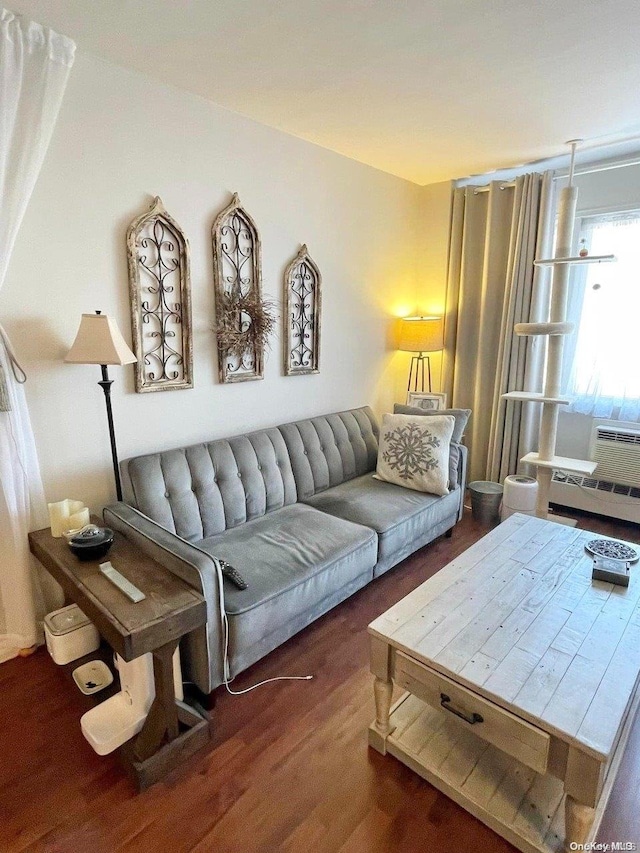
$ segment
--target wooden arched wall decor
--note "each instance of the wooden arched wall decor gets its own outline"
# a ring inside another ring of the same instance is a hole
[[[230,203],[217,216],[212,227],[216,312],[216,326],[219,380],[226,383],[263,379],[264,347],[274,322],[262,298],[261,267],[261,242],[255,222],[241,206],[238,195],[234,194]]]
[[[189,244],[181,228],[167,212],[160,198],[156,196],[148,212],[134,219],[127,232],[127,246],[133,346],[137,361],[135,368],[135,385],[137,393],[192,388],[192,343]]]
[[[321,301],[321,275],[317,266],[310,256],[306,245],[302,245],[296,257],[287,267],[284,274],[284,371],[286,376],[315,374],[319,372]]]

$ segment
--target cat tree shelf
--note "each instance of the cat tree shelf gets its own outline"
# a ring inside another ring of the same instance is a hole
[[[534,260],[534,266],[546,266],[588,264],[615,262],[617,258],[612,254],[596,256],[580,256],[564,257],[544,259]]]
[[[534,465],[541,468],[554,469],[581,474],[587,476],[592,475],[598,463],[588,460],[582,460],[559,456],[554,455],[551,460],[541,460],[537,452],[531,452],[522,457],[521,462]]]
[[[512,391],[503,394],[502,398],[506,400],[526,402],[551,403],[562,405],[568,405],[571,401],[569,398],[557,396],[546,396],[540,392],[518,391]]]

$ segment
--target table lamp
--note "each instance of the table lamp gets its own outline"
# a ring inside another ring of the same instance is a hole
[[[444,347],[444,316],[421,316],[419,317],[406,317],[401,319],[400,336],[398,349],[419,354],[412,356],[409,375],[408,390],[425,392],[425,360],[427,365],[428,383],[428,391],[431,392],[431,377],[429,356],[423,353],[441,351]],[[418,379],[419,375],[421,388],[418,388]],[[411,389],[412,379],[415,387]]]
[[[102,387],[105,398],[117,497],[118,502],[122,500],[122,487],[119,469],[111,402],[111,380],[108,373],[108,365],[122,365],[137,362],[136,357],[129,348],[123,338],[114,319],[96,310],[95,314],[83,314],[75,340],[64,361],[68,363],[85,364],[100,364],[103,378],[98,384]]]

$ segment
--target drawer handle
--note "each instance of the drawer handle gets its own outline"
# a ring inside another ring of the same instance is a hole
[[[440,693],[440,703],[442,707],[471,725],[483,722],[483,717],[479,714],[475,712],[470,716],[455,708],[449,704],[451,701],[450,697],[444,693]]]

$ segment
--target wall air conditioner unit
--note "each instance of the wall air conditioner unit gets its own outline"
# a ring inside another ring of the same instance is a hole
[[[640,429],[604,424],[596,424],[592,429],[590,445],[590,459],[598,463],[594,476],[604,480],[608,479],[612,482],[640,488]]]
[[[594,472],[589,478],[554,470],[551,487],[550,498],[552,502],[640,524],[640,429],[620,422],[610,421],[593,425],[591,436],[589,457],[598,463]]]

